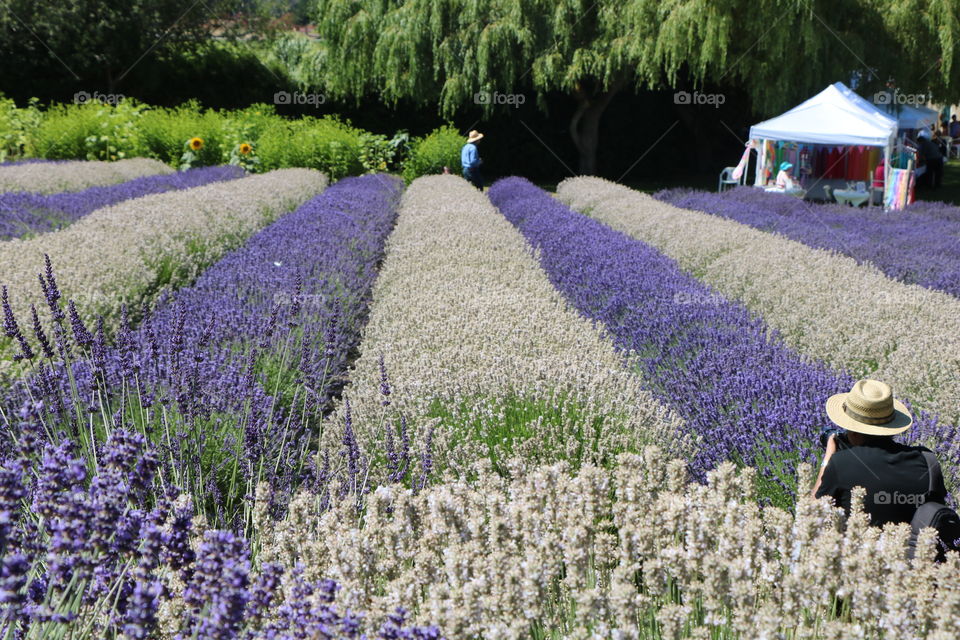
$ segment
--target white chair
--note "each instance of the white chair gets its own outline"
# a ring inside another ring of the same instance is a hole
[[[826,183],[822,188],[825,195],[825,201],[829,202],[832,201],[836,201],[832,193],[832,187]]]
[[[719,179],[718,188],[718,192],[722,192],[726,188],[730,186],[738,186],[743,184],[743,178],[746,174],[746,170],[739,180],[732,177],[736,167],[727,167],[722,170]]]

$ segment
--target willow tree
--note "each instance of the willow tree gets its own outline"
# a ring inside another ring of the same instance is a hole
[[[868,88],[884,86],[891,79],[936,86],[943,93],[957,90],[960,26],[957,0],[318,0],[316,15],[325,52],[323,69],[317,69],[316,82],[334,97],[360,100],[376,97],[390,103],[404,99],[438,107],[442,115],[451,116],[482,92],[533,93],[542,107],[548,92],[564,92],[577,104],[568,128],[584,174],[595,171],[600,118],[613,98],[624,89],[733,88],[747,93],[758,113],[768,114],[833,82],[858,75]],[[929,67],[927,78],[917,78]]]

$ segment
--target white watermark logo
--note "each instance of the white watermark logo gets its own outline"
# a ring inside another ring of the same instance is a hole
[[[298,91],[292,93],[285,91],[279,91],[274,94],[274,105],[292,105],[311,106],[317,108],[326,102],[326,98],[324,94],[312,93],[306,93]]]
[[[480,105],[505,105],[517,108],[525,103],[526,98],[524,94],[520,93],[519,94],[482,91],[474,94],[474,103]]]
[[[272,301],[275,306],[291,306],[298,303],[302,308],[309,308],[314,309],[328,307],[328,302],[327,297],[322,294],[301,294],[298,296],[291,293],[284,292],[280,292],[273,295]]]
[[[125,94],[101,93],[97,91],[90,93],[86,91],[79,91],[74,94],[73,98],[74,104],[81,105],[91,103],[97,103],[107,105],[116,105],[125,100]]]
[[[674,304],[681,305],[692,305],[715,306],[724,304],[726,301],[722,295],[715,293],[676,292],[673,297]]]
[[[874,503],[878,505],[901,505],[918,506],[924,504],[926,500],[926,494],[912,494],[895,491],[891,493],[884,491],[878,491],[874,496]]]
[[[708,105],[716,108],[725,103],[725,95],[721,93],[708,93],[679,91],[674,93],[674,102],[678,105]]]
[[[879,105],[925,105],[928,101],[926,95],[921,93],[914,94],[902,93],[898,90],[891,91],[882,91],[874,94],[874,102]]]

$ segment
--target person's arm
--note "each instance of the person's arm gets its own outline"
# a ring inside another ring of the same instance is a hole
[[[820,468],[817,480],[811,492],[812,497],[817,498],[821,487],[825,489],[832,486],[833,469],[831,467],[830,481],[824,485],[824,476],[830,461],[837,449],[835,441],[835,434],[831,434],[828,440],[823,461]],[[826,495],[825,492],[819,495]]]

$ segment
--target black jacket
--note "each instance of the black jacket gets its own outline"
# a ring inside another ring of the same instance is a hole
[[[828,495],[849,515],[852,487],[863,486],[866,490],[864,509],[871,516],[871,525],[880,526],[889,522],[910,524],[917,506],[928,497],[929,483],[928,467],[921,452],[926,448],[909,446],[895,442],[890,438],[877,438],[861,446],[842,448],[833,455],[824,471],[821,484],[816,494],[818,498]],[[945,500],[946,490],[942,480],[930,498],[941,502]]]

